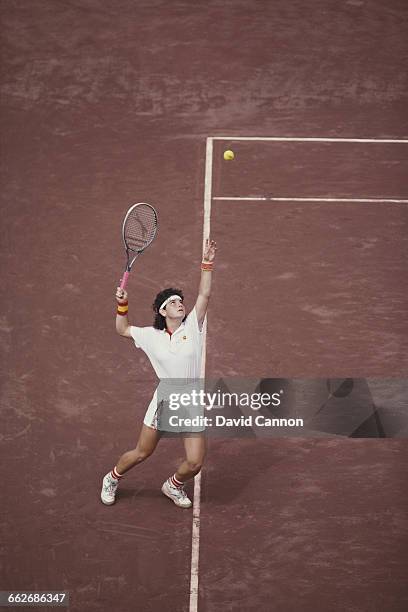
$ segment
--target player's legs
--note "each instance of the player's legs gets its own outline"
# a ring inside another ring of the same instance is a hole
[[[153,428],[143,424],[142,429],[137,444],[135,448],[123,454],[112,471],[105,475],[102,483],[101,500],[105,505],[111,505],[115,502],[115,498],[119,482],[125,472],[146,459],[154,452],[160,438],[160,433]]]
[[[149,427],[143,424],[136,447],[135,448],[124,453],[120,458],[116,465],[116,469],[119,474],[122,475],[136,465],[142,462],[150,456],[154,451],[160,439],[160,432],[151,427]]]
[[[137,444],[135,448],[124,453],[120,458],[114,469],[114,473],[121,476],[130,469],[150,456],[154,451],[160,438],[160,434],[157,430],[156,426],[157,416],[157,390],[156,390],[145,414],[144,420]]]
[[[185,436],[183,440],[186,454],[186,458],[180,466],[175,474],[166,480],[162,487],[162,492],[174,502],[178,507],[188,508],[192,506],[192,502],[188,497],[184,489],[184,483],[196,475],[200,470],[204,460],[206,449],[206,440],[204,435],[196,435],[192,436]]]
[[[183,439],[186,456],[186,458],[180,466],[179,466],[175,475],[180,482],[185,482],[195,476],[201,469],[206,452],[206,439],[203,433],[202,435],[186,436]]]

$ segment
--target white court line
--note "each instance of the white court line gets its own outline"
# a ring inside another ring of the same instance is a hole
[[[218,197],[215,196],[211,199],[221,201],[267,201],[290,202],[341,202],[364,203],[397,203],[408,204],[408,199],[403,199],[363,198],[346,198],[312,197],[259,197],[255,196],[241,197],[232,196]]]
[[[193,517],[192,532],[191,561],[189,612],[198,612],[199,573],[199,557],[200,535],[200,517],[201,495],[201,471],[194,477]],[[207,138],[206,147],[205,181],[204,202],[203,237],[203,250],[206,239],[210,236],[211,201],[212,181],[213,149],[213,143],[212,138]],[[204,331],[201,370],[200,377],[205,379],[206,353],[206,328]]]
[[[396,143],[404,144],[408,144],[408,139],[391,139],[369,138],[346,138],[324,137],[248,137],[226,136],[214,136],[211,140],[234,141],[260,141],[283,142],[321,142],[344,143],[361,143],[398,144]]]

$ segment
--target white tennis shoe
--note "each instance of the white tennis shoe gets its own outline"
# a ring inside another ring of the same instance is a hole
[[[103,479],[101,494],[101,501],[106,505],[111,505],[115,503],[115,497],[119,481],[119,480],[112,478],[111,473],[107,473]]]
[[[167,479],[163,485],[161,489],[162,493],[170,499],[178,506],[184,508],[188,508],[192,506],[192,502],[188,497],[183,487],[178,488],[173,486]]]

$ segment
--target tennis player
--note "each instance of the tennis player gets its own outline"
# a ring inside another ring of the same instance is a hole
[[[180,289],[168,288],[157,294],[153,306],[155,318],[153,327],[137,327],[130,324],[128,317],[128,296],[126,290],[118,288],[116,292],[117,307],[116,328],[119,335],[133,340],[136,346],[146,353],[159,379],[195,379],[200,378],[203,335],[206,314],[211,292],[211,280],[216,251],[216,242],[207,238],[205,245],[201,269],[201,277],[197,299],[193,310],[186,316],[183,293]],[[114,503],[119,482],[126,472],[149,457],[154,451],[162,435],[157,426],[157,389],[147,409],[139,438],[135,448],[124,453],[115,466],[103,479],[101,494],[101,501],[108,506]],[[204,433],[194,434],[183,433],[185,458],[175,473],[169,476],[162,486],[162,492],[178,506],[184,508],[191,507],[192,503],[184,490],[185,483],[199,472],[202,466],[206,449]]]

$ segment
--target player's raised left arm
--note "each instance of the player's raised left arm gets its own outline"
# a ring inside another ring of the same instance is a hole
[[[202,326],[206,313],[211,293],[212,272],[217,248],[215,240],[206,239],[201,266],[201,276],[197,300],[195,306],[199,326]]]

